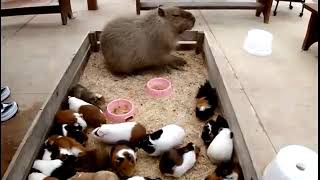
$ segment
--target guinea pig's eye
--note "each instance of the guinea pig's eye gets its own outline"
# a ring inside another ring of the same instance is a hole
[[[179,17],[179,15],[175,14],[171,15],[174,17]]]
[[[120,157],[119,156],[116,160],[117,163],[120,164],[124,161],[124,158]]]

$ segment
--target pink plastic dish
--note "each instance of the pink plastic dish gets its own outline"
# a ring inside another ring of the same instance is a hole
[[[154,78],[150,80],[149,80],[146,85],[145,89],[146,93],[152,96],[156,97],[160,97],[169,96],[171,94],[172,90],[172,86],[170,81],[166,79],[162,78]]]
[[[132,118],[133,118],[134,114],[134,106],[132,102],[126,99],[118,99],[111,101],[106,108],[105,115],[112,121],[116,123],[126,122]],[[121,112],[121,107],[124,111],[124,113]],[[118,110],[118,114],[117,112]]]

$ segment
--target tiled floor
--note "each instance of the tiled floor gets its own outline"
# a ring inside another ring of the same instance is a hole
[[[268,136],[273,146],[275,151],[288,144],[300,144],[317,151],[318,147],[317,111],[316,106],[317,92],[316,87],[317,83],[318,43],[314,44],[309,51],[300,51],[310,15],[306,9],[303,18],[298,17],[301,5],[296,3],[293,10],[289,10],[287,2],[280,2],[277,17],[271,17],[269,24],[263,24],[263,19],[254,16],[255,11],[238,11],[234,10],[226,11],[193,11],[196,15],[198,20],[195,29],[209,28],[218,42],[239,81],[261,124]],[[11,120],[1,124],[1,150],[2,154],[1,171],[2,176],[6,167],[23,136],[40,107],[55,87],[87,33],[92,30],[101,30],[105,22],[119,15],[135,13],[135,0],[112,0],[98,1],[99,11],[87,11],[86,1],[80,0],[72,0],[72,7],[76,18],[68,21],[68,25],[62,27],[60,14],[21,16],[2,18],[1,30],[2,34],[1,43],[1,85],[9,85],[12,91],[11,99],[18,102],[20,109],[19,114]],[[264,58],[252,56],[242,50],[242,45],[247,32],[252,28],[260,28],[270,31],[273,35],[273,55]]]

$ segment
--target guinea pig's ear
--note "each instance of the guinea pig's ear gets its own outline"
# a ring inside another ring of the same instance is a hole
[[[159,6],[158,11],[159,16],[164,17],[165,16],[165,12],[164,9]]]
[[[117,157],[116,162],[117,164],[121,164],[124,160],[124,158],[122,157]]]

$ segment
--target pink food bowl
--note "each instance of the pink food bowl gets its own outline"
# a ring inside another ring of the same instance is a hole
[[[169,96],[171,94],[172,90],[171,82],[169,80],[162,78],[153,78],[147,82],[145,90],[147,94],[148,94],[155,97],[160,97]]]
[[[105,114],[111,120],[116,123],[126,122],[132,118],[133,118],[134,114],[134,107],[132,102],[128,100],[124,99],[117,99],[112,101],[107,105],[106,109]]]

